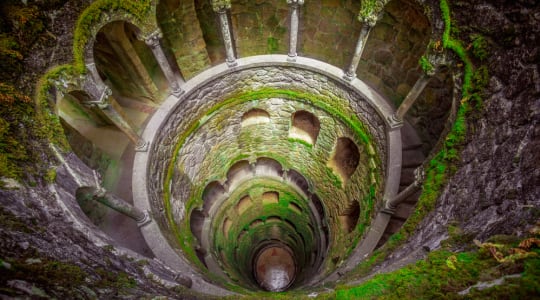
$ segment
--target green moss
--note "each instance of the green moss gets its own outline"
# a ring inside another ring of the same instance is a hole
[[[488,46],[488,44],[486,40],[482,35],[478,34],[474,34],[470,37],[472,41],[471,46],[473,55],[477,58],[481,60],[485,60],[489,55]]]
[[[273,37],[268,37],[267,40],[267,53],[274,54],[279,52],[279,40]]]
[[[461,247],[464,245],[472,243],[474,236],[473,234],[468,234],[463,232],[461,228],[456,224],[453,223],[449,225],[447,229],[449,238],[441,243],[442,246],[451,247],[457,247],[455,246]]]
[[[452,175],[455,170],[453,165],[459,157],[458,153],[461,146],[465,139],[467,128],[466,118],[471,109],[469,101],[478,90],[473,88],[471,80],[473,72],[473,67],[472,63],[460,41],[450,38],[450,9],[446,0],[440,0],[440,6],[443,20],[445,21],[445,29],[443,35],[443,47],[453,50],[464,63],[464,73],[462,89],[462,95],[463,99],[458,109],[454,123],[444,142],[442,149],[432,159],[426,169],[426,177],[424,182],[422,195],[420,196],[417,208],[411,217],[407,221],[402,230],[408,237],[413,231],[417,224],[423,219],[426,214],[434,208],[437,199],[448,177]]]
[[[369,280],[357,286],[351,287],[338,287],[335,292],[338,299],[374,299],[492,299],[507,295],[521,295],[517,298],[527,298],[533,295],[537,295],[540,288],[538,267],[540,263],[539,249],[530,249],[529,255],[522,258],[499,263],[488,249],[492,244],[486,248],[481,248],[477,251],[455,253],[444,249],[431,252],[426,259],[390,273],[376,275]],[[514,273],[522,273],[520,278],[506,279],[502,285],[480,291],[473,288],[468,295],[462,296],[457,293],[474,285],[480,281],[490,281]],[[500,244],[499,247],[508,253],[513,253],[512,244]],[[460,230],[455,227],[450,229],[453,233]]]
[[[388,0],[364,0],[366,1],[361,1],[361,6],[359,14],[359,18],[361,22],[375,23],[379,15],[383,9],[387,1]]]
[[[424,72],[426,73],[430,73],[434,70],[434,66],[431,63],[424,54],[419,60],[419,64]]]
[[[22,179],[30,175],[44,176],[47,168],[46,164],[43,164],[43,150],[49,142],[63,144],[61,130],[58,119],[49,115],[48,111],[44,111],[40,109],[36,110],[30,98],[12,85],[3,83],[0,84],[0,176],[18,179]]]
[[[50,93],[55,86],[55,82],[61,79],[65,79],[76,78],[76,73],[72,65],[61,65],[51,69],[40,78],[36,87],[35,102],[38,114],[37,118],[44,123],[38,135],[47,140],[52,144],[58,146],[62,149],[69,149],[69,145],[63,131],[58,115],[55,114],[53,106],[55,101]]]
[[[283,98],[312,104],[344,122],[348,127],[352,129],[361,142],[367,146],[371,144],[371,138],[365,127],[355,114],[350,112],[346,112],[338,103],[342,103],[340,100],[321,95],[315,96],[310,94],[297,91],[274,89],[260,89],[229,96],[224,100],[218,103],[212,107],[202,115],[197,118],[183,132],[175,146],[173,157],[169,165],[164,183],[164,205],[167,218],[176,237],[183,237],[174,221],[171,208],[170,199],[170,186],[172,177],[174,173],[174,168],[177,162],[179,152],[187,138],[194,132],[204,124],[204,120],[208,120],[211,115],[223,108],[249,101],[254,101],[267,98]],[[379,163],[379,159],[374,153],[372,156],[375,161]]]
[[[92,37],[96,28],[103,20],[104,12],[110,13],[121,13],[124,19],[130,19],[138,25],[144,24],[153,18],[149,16],[152,8],[152,0],[147,0],[98,0],[90,5],[79,17],[74,34],[73,52],[74,56],[76,70],[80,73],[86,73],[84,52],[89,41]]]
[[[458,109],[454,123],[445,139],[441,149],[430,161],[425,170],[426,174],[421,195],[414,211],[400,230],[395,239],[392,239],[381,248],[373,253],[370,258],[361,263],[352,273],[355,278],[368,273],[373,266],[383,261],[386,257],[390,253],[413,233],[417,226],[429,212],[434,209],[439,196],[448,179],[456,170],[455,164],[459,158],[459,153],[466,136],[467,128],[467,117],[471,112],[471,100],[476,102],[476,108],[480,108],[481,99],[480,95],[489,77],[485,66],[479,68],[473,73],[473,64],[461,42],[452,38],[450,34],[451,30],[450,9],[446,0],[440,0],[440,7],[445,26],[442,38],[442,47],[452,50],[460,58],[464,65],[463,73],[462,100]],[[465,242],[469,237],[464,237]]]
[[[45,176],[45,180],[50,183],[52,183],[56,180],[57,172],[56,167],[52,167],[46,172]]]
[[[89,275],[82,268],[75,264],[46,258],[30,259],[5,258],[5,261],[11,265],[10,268],[4,268],[0,273],[0,282],[4,283],[8,280],[23,280],[31,283],[35,285],[50,288],[48,287],[60,286],[69,291],[85,283],[85,278]]]
[[[297,143],[302,145],[310,149],[314,146],[310,143],[304,140],[297,138],[290,138],[289,136],[288,141],[292,143]]]

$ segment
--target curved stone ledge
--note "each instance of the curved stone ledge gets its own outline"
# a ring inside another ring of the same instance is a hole
[[[313,59],[298,57],[295,62],[289,62],[286,55],[265,55],[238,59],[238,66],[232,67],[222,64],[205,71],[186,82],[183,87],[186,92],[179,97],[170,95],[152,117],[142,134],[144,140],[150,141],[150,151],[136,153],[133,174],[133,195],[135,206],[144,210],[158,209],[160,213],[164,213],[162,197],[165,184],[164,172],[171,163],[172,152],[166,149],[174,148],[178,141],[178,133],[187,131],[186,117],[195,119],[212,106],[213,102],[225,99],[223,95],[239,89],[237,80],[243,77],[237,75],[247,71],[256,71],[262,69],[283,69],[292,70],[291,75],[298,71],[305,74],[320,75],[326,86],[309,86],[312,82],[302,80],[279,83],[284,78],[272,78],[273,82],[268,86],[290,89],[303,89],[316,94],[322,89],[326,93],[347,101],[373,137],[383,167],[384,181],[384,199],[392,198],[398,191],[401,165],[401,133],[387,121],[394,111],[391,105],[375,91],[358,79],[349,82],[342,79],[344,73],[341,69]],[[176,243],[172,237],[166,237],[159,228],[170,230],[168,222],[158,221],[144,227],[143,234],[149,245],[159,248],[153,250],[157,257],[170,266],[174,266],[180,271],[191,274],[193,279],[201,276],[169,243]],[[340,265],[349,265],[348,260],[357,261],[359,249],[373,249],[379,239],[365,239],[354,251],[347,261],[342,261]],[[209,85],[218,92],[212,100],[207,97],[201,97],[201,88],[208,88]],[[216,287],[216,290],[206,289],[210,294],[220,294],[225,291]],[[174,214],[186,214],[184,207],[178,207]],[[236,85],[223,86],[233,81]],[[310,282],[317,282],[321,278],[315,278]],[[150,159],[156,156],[160,159]],[[226,82],[219,82],[226,78]],[[377,230],[381,227],[376,225]]]

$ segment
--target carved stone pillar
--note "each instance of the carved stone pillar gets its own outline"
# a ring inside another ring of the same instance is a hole
[[[369,23],[364,23],[358,38],[354,54],[350,64],[345,73],[344,78],[349,81],[350,81],[356,77],[356,72],[357,68],[362,56],[363,51],[365,47],[366,42],[372,27]]]
[[[369,1],[361,1],[361,6],[359,14],[358,19],[363,25],[356,45],[354,54],[351,63],[345,72],[344,79],[350,81],[356,77],[356,71],[359,63],[361,59],[364,48],[370,31],[376,24],[381,17],[383,9],[389,0],[373,0]]]
[[[421,77],[417,80],[415,84],[409,92],[406,97],[400,105],[397,110],[389,119],[389,120],[393,127],[402,125],[404,117],[408,111],[410,109],[426,86],[434,73],[423,73]]]
[[[149,46],[166,78],[169,83],[172,94],[178,97],[184,92],[181,88],[180,84],[177,80],[172,68],[160,44],[160,40],[162,37],[162,33],[160,30],[156,30],[156,31],[144,38],[145,43]]]
[[[233,67],[237,65],[237,63],[234,51],[233,45],[231,28],[229,24],[227,12],[231,7],[230,0],[214,0],[212,3],[213,9],[218,15],[220,25],[220,29],[224,43],[225,48],[226,52],[226,62],[229,67]]]
[[[415,170],[415,181],[397,195],[392,199],[386,202],[384,210],[386,213],[393,214],[395,213],[395,210],[400,203],[412,195],[416,192],[420,190],[422,184],[424,179],[424,173],[422,165]]]
[[[85,102],[84,104],[88,105],[92,105],[98,107],[121,131],[125,133],[130,140],[135,144],[135,151],[147,151],[148,143],[143,140],[136,132],[133,127],[127,119],[123,110],[117,102],[112,96],[112,92],[110,88],[105,86],[98,100]]]
[[[137,222],[140,227],[152,221],[148,212],[144,212],[138,209],[124,200],[118,197],[111,193],[107,192],[104,188],[100,187],[99,188],[93,187],[84,187],[79,189],[78,189],[76,194],[77,200],[85,199],[92,200],[99,202],[111,208],[116,211],[125,215],[133,219]]]
[[[287,61],[296,61],[297,53],[298,33],[299,23],[299,19],[298,10],[300,6],[304,4],[304,0],[286,0],[290,7],[290,27],[289,32],[290,36],[289,43],[289,51]]]

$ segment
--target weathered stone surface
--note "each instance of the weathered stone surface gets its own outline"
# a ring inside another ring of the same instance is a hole
[[[72,154],[65,156],[65,163],[59,167],[57,183],[40,182],[34,187],[19,185],[16,189],[0,190],[0,224],[0,245],[2,261],[10,264],[13,269],[3,270],[0,276],[0,284],[5,287],[7,279],[27,280],[33,286],[49,297],[96,297],[101,298],[118,297],[129,294],[137,297],[164,296],[174,297],[175,293],[171,288],[178,285],[175,281],[176,274],[158,261],[141,256],[130,250],[119,246],[91,223],[81,210],[74,197],[74,190],[80,186],[92,184],[94,180],[91,170]],[[14,284],[6,284],[14,289],[4,289],[2,293],[15,296],[31,296],[35,289],[15,288]],[[10,278],[14,273],[19,275]],[[24,274],[19,270],[27,270]]]
[[[469,124],[468,134],[455,175],[449,180],[437,202],[436,207],[419,225],[414,235],[383,264],[382,270],[389,270],[400,266],[399,260],[423,246],[433,249],[439,247],[441,241],[447,237],[446,227],[451,223],[456,224],[466,233],[482,241],[495,234],[521,235],[538,220],[540,201],[540,171],[537,164],[540,159],[540,132],[538,124],[540,120],[540,92],[535,82],[523,79],[520,75],[536,68],[530,59],[531,54],[538,58],[539,48],[538,44],[540,20],[530,13],[531,5],[523,2],[490,1],[481,3],[461,3],[454,9],[457,26],[467,25],[466,32],[480,32],[489,38],[489,56],[485,64],[489,66],[490,82],[483,95],[484,107]],[[510,27],[517,30],[510,34],[504,30]],[[508,43],[510,37],[514,42]]]

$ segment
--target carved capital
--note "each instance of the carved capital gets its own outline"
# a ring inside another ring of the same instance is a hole
[[[385,6],[390,0],[365,0],[361,2],[361,7],[360,12],[358,16],[359,21],[372,27],[375,26],[382,16],[382,13]]]
[[[391,128],[397,128],[402,126],[403,124],[403,120],[395,113],[388,117],[387,118],[387,119]]]
[[[86,101],[82,103],[84,105],[88,107],[96,107],[103,110],[108,108],[110,104],[109,99],[109,98],[112,94],[112,90],[107,86],[103,86],[101,93],[98,100],[90,101]]]
[[[364,24],[368,25],[370,27],[374,27],[376,24],[380,19],[380,15],[367,15],[365,16],[359,15],[358,20]]]
[[[287,4],[291,5],[292,6],[299,6],[304,4],[304,0],[287,0]]]
[[[98,108],[103,109],[104,109],[108,108],[110,104],[109,99],[109,98],[112,94],[112,89],[107,86],[105,86],[100,97],[99,101],[96,103],[95,103]]]
[[[135,146],[135,151],[138,152],[144,152],[148,151],[148,149],[149,143],[146,141],[140,138],[137,142]]]
[[[420,166],[414,170],[415,181],[413,183],[416,187],[420,187],[422,184],[425,178],[424,168],[421,166]]]
[[[150,47],[153,48],[157,48],[159,45],[160,40],[163,36],[163,35],[160,29],[157,30],[153,32],[149,35],[143,38],[145,43]]]
[[[222,13],[231,8],[231,0],[212,0],[212,7],[215,13]]]
[[[426,51],[419,60],[419,64],[423,71],[426,76],[431,77],[435,75],[440,69],[443,65],[448,65],[448,61],[446,56],[446,52],[442,44],[442,41],[438,40],[431,40],[428,46]]]

